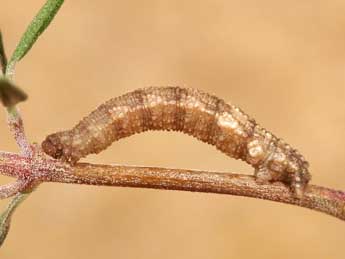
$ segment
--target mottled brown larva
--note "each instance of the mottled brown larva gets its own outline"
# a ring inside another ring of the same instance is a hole
[[[81,120],[73,129],[49,135],[42,143],[43,150],[52,157],[74,164],[81,158],[93,153],[98,153],[105,149],[115,141],[134,134],[150,130],[166,130],[180,131],[212,145],[229,156],[238,159],[242,159],[254,167],[257,180],[261,182],[278,181],[289,183],[297,195],[301,196],[306,185],[310,179],[310,175],[308,171],[308,164],[301,154],[260,126],[240,109],[231,104],[227,103],[221,99],[196,89],[175,87],[151,87],[149,88],[139,89],[108,101],[100,106],[89,115]]]

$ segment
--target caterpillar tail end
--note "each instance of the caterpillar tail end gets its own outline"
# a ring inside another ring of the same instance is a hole
[[[304,194],[310,180],[311,180],[311,176],[308,171],[304,171],[300,173],[295,173],[291,175],[287,174],[289,175],[280,174],[276,172],[270,170],[264,167],[261,167],[255,170],[255,174],[256,182],[259,184],[268,184],[274,182],[281,182],[288,185],[293,195],[296,199],[302,199],[304,196]]]

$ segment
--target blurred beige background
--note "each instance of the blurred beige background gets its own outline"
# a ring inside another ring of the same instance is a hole
[[[57,17],[32,50],[17,67],[16,82],[29,93],[31,99],[20,105],[29,139],[40,143],[47,134],[72,127],[79,119],[105,100],[137,88],[152,85],[177,85],[199,88],[237,104],[264,126],[300,150],[310,162],[314,183],[345,190],[345,28],[345,1],[256,1],[252,0],[236,1],[221,0],[185,1],[86,1],[66,1]],[[259,200],[221,195],[123,188],[96,187],[58,184],[44,184],[21,206],[15,215],[9,237],[0,252],[0,259],[15,258],[151,258],[199,258],[344,258],[345,223],[331,217],[305,209]],[[99,155],[88,157],[85,161],[202,169],[253,173],[252,169],[242,162],[230,159],[213,148],[181,134],[150,132],[119,141]],[[0,21],[8,53],[12,52],[26,26],[42,4],[43,0],[21,1],[1,0]],[[5,112],[0,110],[0,150],[18,151],[5,125]],[[1,177],[0,182],[5,183],[13,179]],[[0,203],[2,209],[8,203],[6,199]]]

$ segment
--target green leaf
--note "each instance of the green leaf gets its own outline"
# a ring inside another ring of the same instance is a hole
[[[65,0],[47,0],[36,16],[32,21],[25,32],[17,46],[11,58],[6,72],[10,74],[12,73],[16,62],[23,58],[31,48],[35,42],[38,38],[48,26],[51,22],[60,8],[64,1]]]
[[[27,198],[30,193],[18,193],[12,200],[9,204],[5,211],[0,215],[0,246],[2,246],[2,245],[5,240],[9,230],[12,216],[18,206]]]
[[[2,36],[1,29],[0,32],[0,68],[4,75],[6,69],[7,63],[7,59],[4,48]]]
[[[16,86],[10,81],[6,78],[4,77],[0,77],[0,102],[6,107],[12,107],[18,103],[26,100],[27,98],[27,94],[22,90]]]

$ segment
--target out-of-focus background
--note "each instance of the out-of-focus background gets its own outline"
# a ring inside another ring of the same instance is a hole
[[[41,142],[47,134],[69,128],[103,101],[141,87],[156,85],[177,85],[198,88],[214,94],[239,106],[264,126],[300,150],[311,163],[312,183],[345,190],[345,1],[253,1],[214,0],[192,1],[107,1],[66,1],[52,24],[25,58],[17,66],[16,83],[29,93],[29,100],[20,105],[28,135],[31,141]],[[124,188],[97,187],[57,184],[43,184],[16,212],[8,238],[0,252],[0,258],[66,258],[155,258],[159,259],[182,258],[344,258],[345,224],[339,220],[307,209],[247,198],[222,195]],[[88,157],[85,161],[111,163],[188,168],[253,173],[252,169],[242,162],[230,159],[213,148],[187,136],[177,133],[150,132],[119,141],[99,155]],[[44,0],[23,1],[1,0],[0,21],[8,54],[12,52],[22,33]],[[0,109],[0,150],[18,151],[5,123],[6,113]],[[0,177],[2,184],[13,180],[6,177]],[[0,205],[3,209],[8,201],[2,200]]]

